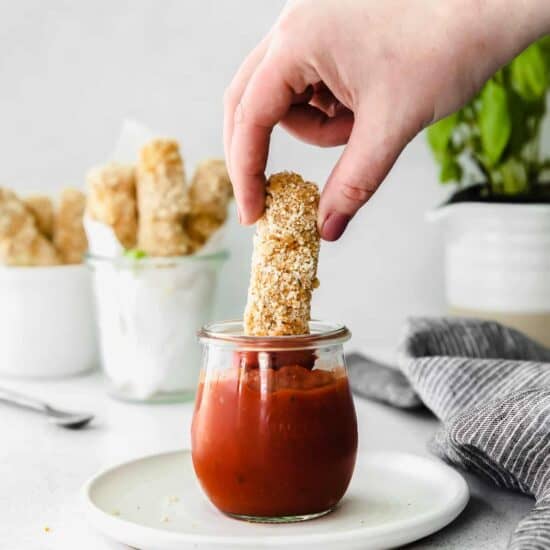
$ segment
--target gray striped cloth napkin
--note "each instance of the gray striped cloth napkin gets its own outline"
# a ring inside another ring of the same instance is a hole
[[[515,550],[550,549],[550,351],[519,332],[494,322],[458,318],[438,319],[417,318],[409,321],[400,351],[397,370],[373,361],[358,354],[351,354],[347,357],[352,389],[359,395],[380,400],[401,408],[410,408],[425,405],[441,420],[442,425],[432,442],[432,450],[448,462],[490,480],[497,486],[518,491],[534,496],[536,503],[533,509],[517,526],[510,540],[509,548]]]

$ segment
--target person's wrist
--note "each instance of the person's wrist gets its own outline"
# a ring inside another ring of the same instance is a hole
[[[528,29],[528,33],[530,30],[531,36],[529,42],[532,42],[545,35],[550,33],[550,5],[547,0],[523,0],[520,4],[525,2],[526,6],[527,16],[530,17],[532,28]]]
[[[479,86],[497,70],[511,60],[533,42],[550,31],[550,10],[547,0],[466,0],[454,0],[447,3],[447,9],[451,9],[455,12],[452,41],[457,44],[462,41],[464,48],[461,52],[462,59],[470,59],[471,63],[464,63],[471,68],[471,80]]]
[[[539,38],[550,31],[550,7],[547,0],[472,0],[481,6],[482,20],[486,18],[493,23],[492,33],[498,41],[503,58],[500,63],[505,63]]]

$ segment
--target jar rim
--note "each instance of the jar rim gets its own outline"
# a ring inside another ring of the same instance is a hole
[[[342,344],[351,338],[351,333],[345,325],[338,323],[331,323],[314,319],[309,322],[310,333],[301,335],[275,336],[253,336],[244,334],[243,323],[242,319],[233,319],[204,325],[197,333],[199,341],[203,344],[226,345],[236,347],[241,350],[268,350],[272,351],[282,349],[288,350],[309,349]]]

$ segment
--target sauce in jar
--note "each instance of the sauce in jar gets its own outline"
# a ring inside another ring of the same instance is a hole
[[[324,513],[332,509],[345,493],[354,469],[357,447],[357,427],[355,411],[345,370],[342,366],[326,370],[314,368],[306,353],[299,364],[281,364],[283,359],[292,359],[292,354],[271,359],[269,367],[259,366],[255,354],[234,354],[234,367],[200,379],[192,428],[192,453],[194,468],[203,489],[215,506],[229,515],[263,517],[300,516]]]

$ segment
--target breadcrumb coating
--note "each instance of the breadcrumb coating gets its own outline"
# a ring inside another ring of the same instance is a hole
[[[228,205],[233,195],[233,189],[225,163],[222,159],[208,159],[200,162],[195,171],[190,187],[190,199],[192,208],[192,212],[200,214],[207,214],[223,223],[227,216]]]
[[[31,195],[23,198],[23,201],[34,217],[39,231],[50,240],[53,236],[54,216],[54,207],[52,199],[45,195]]]
[[[0,188],[0,263],[11,266],[39,266],[56,265],[60,263],[60,258],[53,244],[40,233],[33,215],[23,202],[13,192],[6,189]]]
[[[188,254],[191,250],[192,243],[183,226],[185,217],[190,211],[190,201],[185,179],[184,168],[177,141],[157,138],[141,149],[137,170],[137,196],[139,216],[138,247],[151,256],[175,256]]]
[[[184,224],[184,229],[190,240],[191,244],[191,252],[194,252],[198,250],[205,244],[215,231],[219,229],[223,223],[219,221],[219,219],[208,214],[191,214],[186,217]]]
[[[62,191],[54,221],[54,244],[62,258],[64,263],[71,264],[81,263],[83,256],[87,249],[88,244],[83,224],[83,218],[86,202],[85,194],[80,190],[72,188],[67,188]]]
[[[298,174],[283,172],[271,176],[266,187],[266,210],[257,223],[252,260],[250,284],[244,318],[245,333],[249,335],[266,336],[308,334],[312,292],[318,285],[316,275],[320,242],[317,226],[317,215],[320,192],[314,183],[304,181]]]
[[[111,227],[120,243],[127,249],[134,248],[137,242],[138,222],[135,170],[133,166],[123,165],[116,163],[112,163],[93,169],[89,172],[87,178],[88,194],[86,210],[88,215],[93,219]]]
[[[214,232],[220,228],[227,219],[228,205],[233,195],[232,185],[224,161],[220,159],[208,159],[200,163],[197,167],[191,183],[189,197],[190,195],[191,211],[185,221],[185,228],[194,245],[194,249],[200,248],[211,237]]]

